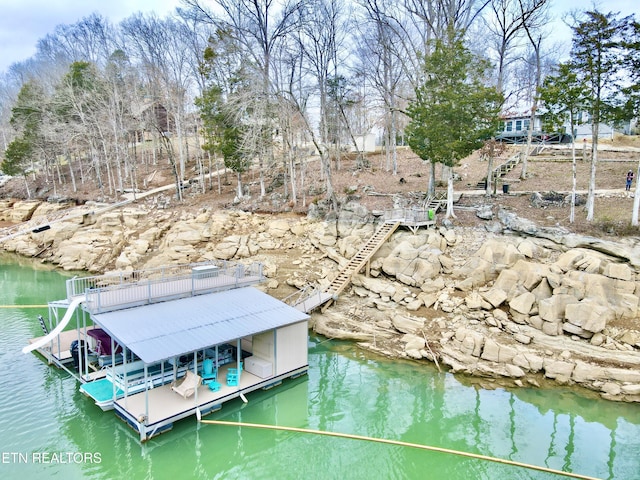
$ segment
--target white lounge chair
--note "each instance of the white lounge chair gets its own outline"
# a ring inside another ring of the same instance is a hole
[[[171,385],[171,389],[175,392],[182,396],[186,399],[194,394],[196,389],[200,385],[201,377],[195,374],[191,371],[187,370],[186,374],[183,378],[181,382],[175,381]]]

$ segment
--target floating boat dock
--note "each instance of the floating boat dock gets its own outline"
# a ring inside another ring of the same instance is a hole
[[[261,264],[246,265],[212,262],[67,280],[67,299],[49,302],[49,323],[43,326],[47,335],[33,340],[23,349],[25,353],[36,350],[51,363],[72,373],[81,383],[80,390],[104,410],[111,410],[138,433],[142,442],[172,428],[174,422],[193,415],[200,417],[221,408],[224,403],[238,397],[246,402],[246,395],[255,390],[270,388],[307,372],[308,315],[266,294],[253,286],[264,279]]]

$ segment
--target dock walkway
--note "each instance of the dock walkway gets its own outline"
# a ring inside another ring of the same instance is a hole
[[[374,233],[361,247],[345,266],[341,269],[328,286],[322,289],[310,285],[301,291],[289,297],[285,301],[299,310],[307,313],[336,299],[349,285],[353,276],[369,265],[372,257],[400,226],[406,226],[414,233],[421,227],[427,227],[435,225],[435,213],[439,207],[439,202],[438,207],[429,209],[393,209],[384,212],[381,225]]]
[[[174,422],[193,415],[202,416],[211,413],[220,409],[224,403],[235,398],[241,398],[246,394],[259,389],[267,389],[281,384],[284,379],[298,376],[306,373],[308,367],[300,368],[296,371],[277,376],[270,376],[264,379],[243,369],[240,376],[239,386],[230,386],[226,384],[225,379],[228,368],[236,368],[236,363],[230,363],[219,368],[218,379],[221,388],[217,391],[211,391],[207,385],[201,384],[194,395],[186,399],[170,389],[171,385],[167,384],[121,398],[114,403],[114,409],[117,416],[139,432],[143,440],[153,437],[172,428]]]

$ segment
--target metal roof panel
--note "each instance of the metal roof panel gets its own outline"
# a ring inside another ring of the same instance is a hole
[[[266,331],[306,320],[310,316],[252,287],[244,287],[224,291],[135,307],[93,315],[93,320],[119,343],[124,345],[146,363],[152,363]]]

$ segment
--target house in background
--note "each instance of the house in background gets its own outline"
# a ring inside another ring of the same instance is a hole
[[[360,152],[376,152],[376,136],[373,132],[361,135],[356,135],[354,136],[357,147]],[[355,149],[352,145],[351,151],[355,151]]]
[[[531,120],[531,111],[529,107],[519,110],[511,110],[502,114],[499,131],[496,136],[497,140],[509,143],[521,144],[527,142],[528,131]],[[541,115],[536,115],[533,120],[532,142],[537,143],[571,143],[571,127],[569,121],[565,122],[560,130],[555,132],[544,131]],[[576,141],[581,140],[592,140],[592,130],[588,114],[583,112],[575,123],[573,135]],[[627,122],[617,128],[610,124],[600,123],[599,128],[599,139],[613,139],[615,135],[623,134],[627,135],[631,134],[631,122]]]
[[[507,143],[522,144],[527,143],[529,129],[531,122],[531,110],[529,108],[518,110],[511,110],[502,114],[499,131],[496,135],[496,140]],[[544,132],[542,125],[542,120],[540,116],[536,115],[533,119],[532,142],[537,143],[569,143],[572,137],[566,133],[566,129],[560,132]]]

